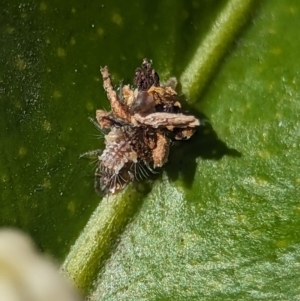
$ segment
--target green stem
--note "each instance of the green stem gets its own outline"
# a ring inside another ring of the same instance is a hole
[[[104,261],[108,258],[117,237],[137,210],[141,201],[142,195],[135,190],[129,187],[122,192],[110,197],[104,198],[92,215],[89,221],[69,253],[62,267],[62,272],[72,279],[75,285],[86,292],[90,287]]]
[[[191,102],[196,102],[196,96],[201,95],[206,85],[210,79],[227,50],[240,30],[249,18],[255,0],[229,0],[225,8],[221,12],[210,31],[205,38],[203,42],[201,42],[196,51],[194,56],[181,76],[180,81],[182,85],[182,91],[189,100]]]

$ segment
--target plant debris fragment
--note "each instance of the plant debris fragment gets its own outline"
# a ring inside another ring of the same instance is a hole
[[[128,85],[123,86],[121,96],[114,89],[108,67],[100,68],[103,80],[103,85],[110,103],[111,111],[96,110],[96,121],[92,121],[105,136],[105,149],[86,153],[81,156],[92,153],[97,154],[97,165],[95,175],[95,188],[97,192],[114,193],[124,188],[129,182],[146,178],[151,173],[156,173],[155,169],[164,165],[168,159],[172,139],[179,140],[189,139],[195,133],[195,127],[200,125],[200,121],[192,115],[184,115],[181,111],[181,105],[176,96],[175,88],[178,80],[172,78],[164,84],[160,83],[159,76],[148,60],[144,59],[141,67],[136,69],[134,80],[135,88]]]

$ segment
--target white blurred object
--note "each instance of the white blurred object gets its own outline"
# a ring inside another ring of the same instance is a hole
[[[58,268],[53,263],[38,252],[28,236],[18,231],[10,229],[0,230],[0,301],[77,301],[81,300],[77,293],[63,276],[59,274]]]

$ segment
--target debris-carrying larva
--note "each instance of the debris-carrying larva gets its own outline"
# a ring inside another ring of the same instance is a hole
[[[175,89],[177,82],[175,78],[171,78],[167,83],[161,84],[157,72],[151,67],[151,63],[145,58],[140,68],[136,69],[134,80],[135,87],[133,88],[128,85],[123,86],[121,97],[114,89],[108,68],[106,67],[100,69],[103,79],[103,85],[110,103],[111,111],[96,110],[97,128],[105,135],[105,149],[93,151],[97,154],[97,165],[95,175],[95,188],[97,192],[114,193],[125,187],[130,181],[139,180],[147,177],[151,173],[155,173],[155,168],[163,166],[167,162],[172,139],[179,140],[188,139],[195,133],[195,127],[200,125],[200,121],[192,115],[184,115],[181,111],[181,107]]]

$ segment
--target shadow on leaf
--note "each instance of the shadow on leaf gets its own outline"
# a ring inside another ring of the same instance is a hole
[[[241,153],[235,149],[228,147],[225,142],[218,138],[218,136],[204,114],[197,113],[198,117],[200,114],[200,119],[203,123],[203,125],[199,127],[193,137],[188,141],[176,141],[171,149],[168,163],[166,166],[166,170],[170,179],[175,182],[180,177],[186,187],[190,187],[193,182],[196,170],[197,162],[197,158],[200,158],[204,160],[219,160],[225,155],[233,157],[242,157]]]

